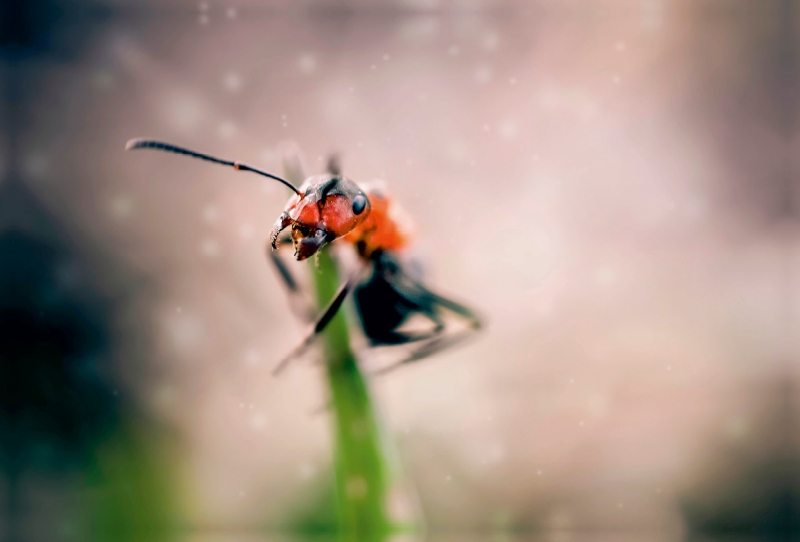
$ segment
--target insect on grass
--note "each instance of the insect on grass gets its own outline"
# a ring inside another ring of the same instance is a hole
[[[337,160],[330,159],[327,173],[307,178],[298,188],[288,180],[241,163],[216,157],[158,141],[138,139],[128,142],[128,150],[147,148],[185,155],[265,176],[283,184],[294,192],[272,230],[267,251],[289,296],[292,308],[314,326],[306,338],[276,365],[273,372],[276,376],[320,338],[324,338],[325,363],[334,417],[334,462],[339,530],[355,540],[367,535],[382,535],[398,528],[388,508],[393,466],[365,378],[350,347],[347,323],[340,308],[347,297],[352,294],[363,333],[372,346],[398,346],[406,350],[400,358],[379,371],[383,373],[425,358],[461,342],[480,328],[480,320],[471,309],[433,292],[413,277],[402,263],[399,253],[411,243],[402,213],[388,194],[377,186],[360,186],[342,175]],[[314,274],[317,304],[310,306],[290,266],[279,254],[292,245],[295,259],[301,261],[316,255],[318,268]],[[337,240],[356,249],[358,264],[343,284],[338,284],[339,269],[325,247]],[[417,331],[404,330],[403,324],[416,314],[429,321],[429,328]],[[461,320],[462,326],[451,325],[452,320]]]
[[[310,177],[298,188],[285,179],[239,162],[219,158],[159,141],[136,139],[128,142],[127,149],[152,149],[181,154],[265,176],[283,184],[294,192],[286,204],[270,235],[270,256],[294,305],[302,304],[302,293],[288,265],[283,262],[279,254],[284,247],[293,246],[296,260],[302,261],[316,254],[325,246],[337,240],[352,246],[358,255],[359,264],[319,316],[314,319],[311,333],[274,368],[277,375],[291,362],[307,350],[330,323],[348,296],[352,294],[364,335],[372,346],[406,346],[410,349],[405,356],[378,372],[384,373],[406,364],[420,360],[460,343],[482,325],[472,309],[433,292],[409,273],[403,264],[399,253],[411,243],[403,217],[392,197],[379,186],[360,186],[342,174],[336,159],[329,160],[328,173]],[[404,331],[403,325],[413,315],[422,316],[431,324],[426,330]],[[459,328],[448,323],[458,319],[464,324]]]

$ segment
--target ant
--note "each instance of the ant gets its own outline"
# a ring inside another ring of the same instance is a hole
[[[371,346],[418,345],[405,357],[376,372],[381,374],[432,355],[462,341],[481,327],[481,321],[471,309],[435,293],[414,278],[401,261],[398,253],[409,245],[410,239],[402,219],[403,213],[391,197],[378,187],[361,187],[341,173],[337,158],[333,157],[328,162],[328,173],[310,177],[298,188],[286,179],[239,162],[222,159],[163,142],[144,139],[135,139],[127,142],[126,149],[154,149],[188,156],[265,176],[283,184],[294,192],[272,229],[269,254],[292,300],[302,297],[298,284],[286,265],[278,255],[279,249],[292,244],[296,261],[305,260],[333,241],[340,239],[354,247],[359,257],[360,266],[341,287],[320,316],[315,319],[312,332],[272,370],[275,376],[308,348],[331,321],[348,295],[352,293],[363,332]],[[415,314],[424,317],[432,325],[427,329],[411,332],[401,328]],[[444,323],[446,312],[460,319],[466,325],[456,330]],[[282,233],[289,227],[288,236]]]

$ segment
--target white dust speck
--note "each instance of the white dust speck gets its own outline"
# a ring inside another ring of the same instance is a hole
[[[201,247],[201,251],[204,256],[211,257],[215,257],[219,256],[220,250],[219,244],[216,240],[212,239],[207,239],[202,242]]]
[[[498,43],[499,42],[498,37],[495,33],[487,33],[482,39],[482,46],[485,50],[489,51],[493,51],[497,49]]]
[[[256,348],[251,348],[245,352],[244,357],[244,362],[249,366],[257,366],[260,362],[262,358],[261,354]]]
[[[453,56],[457,56],[460,52],[459,46],[453,45],[448,49],[448,53]]]
[[[511,140],[517,137],[518,132],[517,123],[510,119],[505,119],[500,123],[498,127],[498,131],[501,137],[506,140]]]
[[[264,163],[270,165],[274,164],[278,159],[278,155],[273,148],[266,148],[261,151],[260,156],[260,160]],[[273,182],[269,182],[270,186],[272,186]]]
[[[736,440],[743,438],[748,433],[749,427],[747,422],[748,421],[741,417],[733,417],[726,422],[725,431],[730,438]]]
[[[247,240],[252,239],[255,234],[255,230],[253,226],[249,223],[245,223],[240,226],[239,231],[239,235],[242,239]]]
[[[307,480],[313,477],[316,471],[314,465],[310,463],[304,463],[298,468],[298,473],[301,479]]]
[[[205,338],[205,330],[202,321],[194,315],[183,312],[179,315],[170,312],[169,316],[165,323],[165,332],[170,339],[174,347],[178,350],[184,351],[193,350],[201,346]]]
[[[588,406],[589,412],[594,418],[600,418],[606,415],[609,409],[607,397],[598,394],[590,397],[587,402]]]
[[[114,75],[106,71],[100,71],[93,76],[92,81],[95,87],[101,90],[106,90],[110,89],[113,85],[115,81]]]
[[[480,84],[486,84],[491,82],[493,75],[491,67],[483,65],[478,67],[475,71],[473,76],[475,81]]]
[[[24,158],[23,165],[23,170],[25,174],[33,178],[41,178],[48,172],[49,161],[46,155],[40,152],[34,152],[29,154]]]
[[[213,205],[207,205],[203,210],[202,215],[204,220],[208,223],[213,223],[217,221],[218,217],[218,212],[217,208]]]
[[[361,476],[356,475],[349,479],[346,484],[346,493],[349,498],[355,500],[364,498],[366,496],[368,489],[367,481]]]
[[[114,217],[118,219],[126,219],[132,215],[134,208],[133,200],[127,195],[117,195],[111,202],[111,212]]]
[[[664,18],[664,5],[663,0],[643,0],[641,7],[641,19],[642,27],[649,31],[656,31],[661,25]]]
[[[317,70],[317,60],[314,54],[310,53],[304,53],[298,58],[297,65],[298,70],[305,75],[309,75],[313,73]]]
[[[225,89],[232,93],[238,92],[241,88],[243,83],[241,77],[237,74],[232,72],[227,74],[223,77],[223,85]]]
[[[185,132],[191,131],[197,129],[204,116],[204,108],[198,98],[193,94],[186,92],[174,92],[165,96],[160,100],[159,105],[162,114],[172,127]]]
[[[614,282],[616,275],[615,271],[609,267],[602,267],[596,271],[596,276],[597,282],[602,285],[608,285]]]
[[[466,144],[460,140],[456,140],[450,142],[446,149],[446,154],[453,163],[461,163],[469,157],[469,150]]]
[[[420,42],[431,39],[438,34],[441,26],[440,20],[435,16],[432,15],[428,16],[417,16],[404,18],[399,29],[400,37],[409,42]],[[425,10],[438,7],[438,0],[404,0],[404,4],[410,4],[412,8]]]
[[[165,411],[174,408],[177,398],[177,394],[175,388],[166,384],[160,384],[155,387],[150,397],[150,401],[152,405],[160,410]],[[115,389],[115,395],[119,394]]]
[[[232,122],[228,121],[224,121],[218,125],[218,135],[223,139],[229,139],[233,138],[236,134],[237,130],[237,126]]]

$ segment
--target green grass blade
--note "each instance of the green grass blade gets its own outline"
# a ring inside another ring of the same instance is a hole
[[[390,531],[392,526],[387,510],[388,494],[390,487],[391,466],[386,454],[377,414],[372,402],[367,384],[350,346],[348,327],[344,311],[340,310],[325,330],[323,339],[327,374],[334,420],[334,463],[338,517],[341,531],[347,537],[360,538],[367,537],[376,538]],[[319,307],[324,307],[335,294],[341,283],[337,266],[327,250],[322,250],[312,268]]]

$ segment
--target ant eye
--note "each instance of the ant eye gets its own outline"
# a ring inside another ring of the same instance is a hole
[[[360,194],[353,199],[352,208],[354,214],[359,215],[363,212],[367,204],[367,200],[365,196]]]

